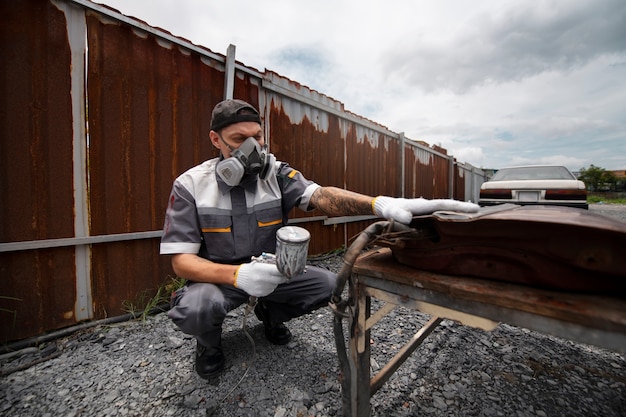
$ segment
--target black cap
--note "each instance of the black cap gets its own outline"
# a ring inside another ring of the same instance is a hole
[[[251,121],[261,124],[260,116],[257,110],[251,105],[243,100],[235,99],[228,99],[217,104],[212,111],[211,125],[210,129],[216,131],[235,123]]]

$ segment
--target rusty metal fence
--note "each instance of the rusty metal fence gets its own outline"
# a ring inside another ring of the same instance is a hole
[[[172,275],[168,259],[157,254],[166,203],[173,180],[185,170],[217,154],[207,138],[212,107],[227,95],[245,99],[260,108],[271,149],[278,159],[287,161],[321,185],[332,185],[367,194],[435,198],[475,199],[485,174],[470,166],[459,164],[443,151],[411,140],[380,125],[345,110],[342,103],[269,71],[260,72],[236,61],[232,45],[224,56],[87,0],[7,0],[0,3],[4,23],[0,27],[1,136],[0,141],[0,299],[1,343],[7,343],[91,320],[122,314],[124,302],[145,291],[153,292]],[[313,235],[309,251],[316,255],[342,246],[371,222],[371,218],[328,218],[319,212],[294,212],[289,220],[307,228]]]

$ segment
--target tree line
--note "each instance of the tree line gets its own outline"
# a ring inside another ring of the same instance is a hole
[[[626,189],[626,179],[617,177],[613,172],[600,167],[594,166],[592,163],[588,168],[582,167],[578,175],[578,179],[584,182],[589,191],[620,191]]]

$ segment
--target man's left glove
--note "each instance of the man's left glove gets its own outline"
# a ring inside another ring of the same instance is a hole
[[[428,214],[442,210],[464,212],[478,212],[479,206],[473,203],[459,201],[451,199],[434,199],[430,200],[422,198],[408,199],[383,196],[378,196],[373,200],[372,205],[374,213],[381,218],[392,219],[404,224],[409,224],[413,216]]]

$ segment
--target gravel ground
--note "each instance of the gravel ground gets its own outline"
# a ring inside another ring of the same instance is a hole
[[[589,210],[595,213],[620,220],[626,222],[626,205],[610,204],[589,204]]]
[[[140,320],[96,325],[0,359],[0,416],[269,416],[278,417],[341,416],[341,399],[338,364],[332,328],[332,315],[327,307],[287,323],[295,338],[288,346],[274,346],[265,340],[261,323],[252,315],[244,319],[244,309],[232,311],[224,324],[223,345],[227,358],[225,372],[213,382],[203,381],[193,370],[194,340],[181,332],[162,313]],[[502,324],[489,333],[445,320],[371,399],[372,416],[626,416],[626,359],[617,353]],[[399,307],[377,325],[372,336],[372,368],[376,372],[429,317]],[[626,221],[626,206],[592,205],[592,211]],[[342,256],[334,256],[311,263],[337,271],[341,264]]]

